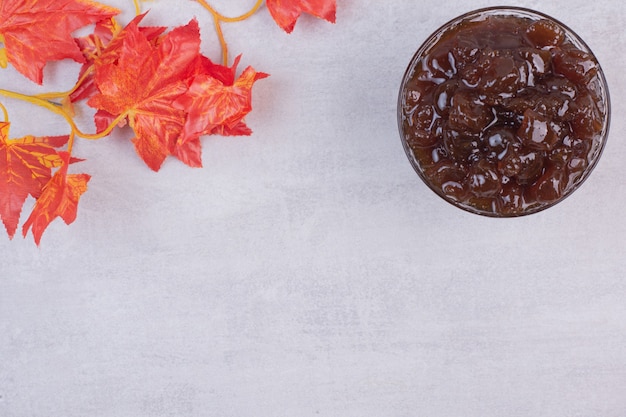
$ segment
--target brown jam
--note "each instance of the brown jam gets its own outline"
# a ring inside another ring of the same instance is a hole
[[[538,211],[564,198],[584,180],[599,156],[608,126],[608,98],[603,76],[594,55],[563,26],[543,16],[487,13],[480,18],[460,20],[426,44],[428,48],[417,54],[406,73],[400,97],[400,127],[406,151],[421,177],[440,195],[457,206],[476,213],[494,216],[514,216]]]

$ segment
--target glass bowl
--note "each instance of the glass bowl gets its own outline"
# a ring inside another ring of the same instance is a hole
[[[492,217],[514,217],[535,213],[555,205],[579,188],[597,164],[607,139],[610,121],[610,100],[606,80],[597,59],[582,39],[564,24],[542,13],[518,7],[492,7],[473,11],[455,18],[438,29],[419,47],[410,62],[402,80],[398,101],[398,124],[402,143],[410,163],[426,185],[446,201],[466,211]]]

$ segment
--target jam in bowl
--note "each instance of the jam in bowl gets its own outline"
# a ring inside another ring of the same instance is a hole
[[[599,63],[587,45],[568,27],[548,16],[531,10],[514,7],[499,7],[473,11],[450,21],[429,37],[412,58],[401,84],[398,105],[398,123],[402,142],[409,160],[420,177],[439,196],[458,207],[477,214],[498,217],[512,217],[534,213],[554,205],[575,191],[588,176],[600,158],[609,129],[610,107],[608,88]]]

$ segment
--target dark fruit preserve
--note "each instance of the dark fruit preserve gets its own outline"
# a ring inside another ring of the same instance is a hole
[[[549,207],[567,196],[579,186],[595,165],[601,153],[608,131],[610,106],[605,79],[597,60],[587,46],[567,27],[545,15],[521,8],[496,8],[479,10],[457,18],[432,35],[414,56],[405,74],[399,97],[399,126],[404,147],[414,168],[430,188],[446,200],[463,209],[488,216],[507,217],[533,213]]]

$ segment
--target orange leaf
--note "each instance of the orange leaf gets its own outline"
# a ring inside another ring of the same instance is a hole
[[[99,92],[88,100],[88,104],[98,110],[100,120],[125,114],[136,135],[133,140],[137,153],[151,169],[158,171],[167,156],[175,153],[177,140],[180,135],[185,119],[184,111],[173,107],[174,101],[187,90],[188,80],[195,70],[200,48],[200,35],[197,21],[193,20],[187,25],[179,27],[160,37],[156,41],[149,39],[145,31],[139,30],[136,18],[113,40],[114,48],[106,53],[115,54],[116,59],[96,59],[94,80]]]
[[[63,166],[63,160],[54,148],[64,146],[68,140],[69,136],[49,137],[38,137],[28,136],[17,139],[8,139],[9,123],[0,121],[0,216],[11,239],[15,234],[23,205],[28,195],[39,198],[43,189],[52,177],[51,169]]]
[[[59,60],[69,58],[79,62],[84,62],[83,54],[71,35],[72,32],[82,27],[113,16],[119,13],[119,10],[87,0],[2,0],[0,4],[0,36],[3,40],[7,58],[19,72],[38,84],[42,83],[44,66],[48,61]]]
[[[258,80],[269,76],[264,73],[257,72],[250,66],[246,68],[238,79],[233,79],[240,57],[236,57],[233,67],[229,68],[215,65],[211,66],[205,65],[205,69],[211,73],[196,75],[187,92],[174,103],[177,108],[184,109],[187,113],[187,118],[180,141],[182,143],[194,140],[204,134],[241,135],[249,135],[251,131],[242,120],[252,110],[251,99],[253,83]]]
[[[266,5],[272,17],[279,26],[284,29],[287,33],[291,33],[301,13],[307,13],[334,23],[336,14],[336,0],[266,0]]]
[[[125,33],[121,33],[122,29],[114,18],[110,18],[97,23],[93,33],[85,37],[77,38],[76,41],[80,48],[85,58],[85,62],[82,67],[79,76],[79,80],[97,61],[101,64],[114,62],[119,57]],[[98,91],[93,80],[93,74],[88,74],[72,94],[71,99],[73,102],[91,97]],[[162,27],[139,27],[138,29],[145,34],[148,40],[155,43],[158,38],[167,28]],[[137,24],[142,20],[145,14],[136,17],[132,23]]]
[[[73,102],[88,98],[96,93],[96,88],[93,82],[93,77],[90,73],[83,79],[86,73],[93,65],[96,59],[105,51],[106,47],[114,37],[121,30],[114,18],[110,18],[99,21],[95,26],[94,32],[85,37],[77,38],[75,40],[81,51],[84,57],[84,62],[79,74],[79,80],[82,80],[75,90],[70,96],[71,101]]]
[[[70,162],[70,155],[66,152],[59,153],[63,163],[61,167],[43,189],[41,196],[37,199],[32,213],[23,225],[22,232],[25,237],[30,228],[37,246],[39,244],[43,233],[50,223],[58,217],[62,218],[66,224],[70,224],[76,219],[78,202],[81,196],[87,189],[87,184],[91,177],[87,174],[68,174],[67,172]]]

